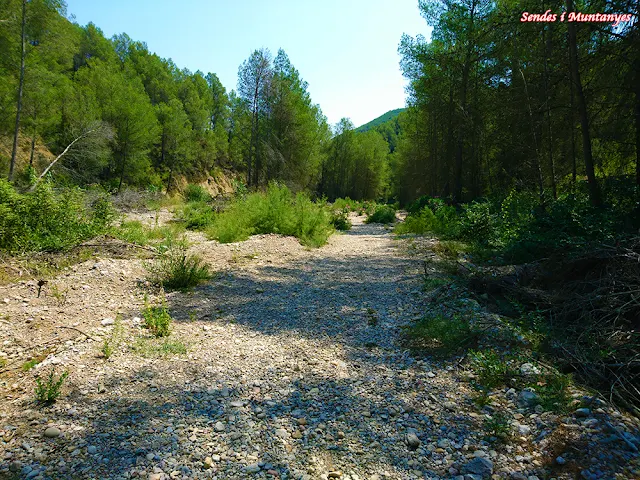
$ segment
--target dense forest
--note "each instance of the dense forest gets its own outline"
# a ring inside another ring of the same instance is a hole
[[[450,2],[420,1],[421,12],[433,30],[432,39],[402,37],[399,48],[402,69],[409,82],[408,111],[357,131],[347,118],[330,129],[319,106],[312,102],[305,82],[282,49],[273,59],[268,49],[255,50],[239,67],[237,91],[227,92],[214,73],[191,72],[149,51],[145,44],[122,34],[107,40],[96,25],[79,26],[66,19],[65,3],[58,0],[9,0],[1,5],[0,132],[11,146],[3,154],[1,169],[10,179],[36,177],[47,171],[62,181],[83,184],[99,182],[115,190],[125,185],[170,190],[177,174],[197,181],[223,168],[240,173],[252,189],[279,179],[295,190],[306,190],[331,198],[347,196],[357,199],[396,199],[405,204],[422,195],[438,195],[459,202],[515,189],[537,191],[542,203],[586,178],[592,204],[602,203],[601,190],[606,179],[634,175],[640,182],[640,43],[637,23],[520,22],[522,11],[538,11],[537,3],[470,0]],[[544,9],[637,13],[637,2],[622,0],[618,2],[591,2],[587,5],[543,4]],[[51,158],[40,158],[40,145],[55,156],[65,153],[49,172]]]
[[[27,181],[48,171],[60,182],[79,184],[102,183],[111,190],[118,190],[125,186],[173,190],[176,176],[181,175],[196,182],[223,168],[241,174],[249,187],[256,188],[274,180],[282,181],[294,190],[316,191],[319,185],[327,185],[327,193],[334,192],[337,175],[350,171],[349,186],[342,185],[337,193],[378,198],[383,192],[381,177],[368,190],[357,184],[353,170],[376,172],[386,160],[386,149],[376,137],[367,136],[347,147],[332,143],[330,129],[319,107],[312,102],[305,83],[282,49],[273,59],[268,49],[255,50],[239,67],[237,91],[227,92],[214,73],[191,72],[151,53],[143,42],[134,41],[124,33],[107,40],[98,27],[91,23],[83,27],[66,20],[65,3],[53,0],[4,1],[1,7],[0,49],[4,52],[0,61],[0,134],[12,140],[0,167],[9,179]],[[51,158],[39,158],[42,145],[55,156],[65,153],[50,171]],[[344,152],[349,149],[348,165],[335,165],[335,156]],[[338,129],[340,133],[353,128],[344,122]],[[29,151],[20,162],[20,151]]]

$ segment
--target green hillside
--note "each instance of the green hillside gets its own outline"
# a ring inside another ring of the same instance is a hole
[[[400,108],[393,110],[389,111],[373,120],[361,126],[356,129],[357,132],[364,132],[369,130],[390,120],[397,117],[400,113],[406,110],[406,108]]]

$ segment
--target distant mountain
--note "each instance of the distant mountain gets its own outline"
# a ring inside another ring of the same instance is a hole
[[[390,120],[395,118],[402,112],[406,110],[406,108],[401,108],[389,111],[377,118],[355,129],[356,132],[364,132],[369,130]]]

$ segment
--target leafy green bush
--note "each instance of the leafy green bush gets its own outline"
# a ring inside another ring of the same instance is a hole
[[[489,243],[495,238],[496,228],[496,217],[492,214],[490,202],[473,202],[464,206],[460,216],[459,231],[459,237],[463,239],[474,241],[480,243]]]
[[[187,347],[182,341],[168,338],[161,339],[157,338],[138,338],[132,346],[132,349],[143,357],[154,358],[185,354],[187,351]]]
[[[377,207],[373,213],[366,218],[366,223],[383,223],[383,224],[395,222],[396,218],[396,213],[395,209],[386,205],[382,205]]]
[[[345,212],[334,212],[331,217],[331,223],[336,230],[346,231],[352,228],[352,224],[348,218],[348,214]]]
[[[121,222],[119,226],[110,228],[110,233],[117,238],[122,240],[140,245],[153,245],[161,249],[167,249],[164,247],[176,243],[178,236],[183,232],[183,227],[178,224],[172,224],[160,227],[150,227],[137,220]]]
[[[450,318],[439,315],[438,316],[426,317],[409,326],[404,328],[404,339],[409,347],[418,350],[430,350],[436,353],[449,354],[474,342],[477,338],[479,334],[476,328],[472,327],[467,320],[459,316]]]
[[[489,350],[483,351],[474,351],[470,352],[471,364],[478,377],[478,383],[483,387],[491,389],[507,384],[513,376],[518,375],[518,372],[512,367],[510,363],[502,358],[496,352]]]
[[[61,393],[62,386],[68,375],[68,371],[64,371],[57,379],[55,375],[55,369],[53,366],[43,381],[39,376],[35,378],[36,384],[35,393],[36,399],[39,403],[48,404],[52,404],[57,400]]]
[[[145,301],[145,308],[143,312],[143,317],[145,321],[145,325],[155,337],[166,337],[170,335],[170,328],[172,319],[164,302],[158,306],[149,305],[147,301]]]
[[[222,243],[227,243],[245,240],[251,235],[273,233],[297,237],[302,244],[317,247],[324,244],[333,230],[328,213],[323,205],[313,203],[307,195],[300,193],[295,196],[285,187],[274,184],[270,185],[265,193],[254,193],[238,199],[231,203],[227,209],[216,216],[212,224],[207,230],[208,236]]]
[[[184,290],[196,286],[204,281],[208,280],[211,276],[209,268],[198,255],[189,254],[187,251],[187,245],[183,242],[177,242],[171,246],[164,252],[152,263],[145,265],[149,273],[149,281],[164,288],[171,290]]]
[[[202,186],[194,184],[188,184],[183,193],[186,202],[196,202],[205,203],[211,200],[211,196]]]
[[[78,244],[87,239],[104,232],[113,219],[114,213],[106,197],[100,197],[91,206],[85,205],[85,197],[80,189],[68,189],[56,194],[48,182],[40,182],[32,193],[19,194],[5,179],[0,179],[0,249],[12,252],[43,251],[56,251],[65,250]]]
[[[178,212],[178,218],[183,221],[187,229],[203,230],[213,223],[215,216],[213,209],[207,203],[200,201],[186,203]]]
[[[435,202],[431,207],[427,205],[417,212],[407,216],[405,220],[396,227],[395,232],[399,234],[412,233],[419,234],[432,233],[447,238],[457,238],[459,231],[459,221],[458,214],[455,208],[444,204],[444,203]]]

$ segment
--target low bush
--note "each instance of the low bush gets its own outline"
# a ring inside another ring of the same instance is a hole
[[[162,339],[150,338],[138,338],[132,346],[133,351],[144,357],[151,358],[164,357],[184,354],[188,351],[186,346],[181,340],[173,340],[166,338]]]
[[[415,350],[426,350],[447,355],[472,344],[479,337],[479,332],[465,319],[459,316],[451,318],[438,315],[439,316],[426,317],[418,321],[414,324],[404,328],[403,336],[407,346]]]
[[[185,290],[189,288],[194,287],[210,278],[211,276],[209,268],[198,255],[189,254],[187,250],[187,244],[184,242],[176,242],[168,247],[155,261],[145,265],[149,273],[149,281],[155,285],[160,286],[169,290]]]
[[[40,403],[49,405],[54,403],[59,398],[63,384],[68,375],[68,371],[64,371],[60,376],[56,378],[54,366],[52,367],[43,381],[40,377],[35,377],[36,385],[35,392],[36,400]]]
[[[395,222],[396,218],[396,212],[394,208],[390,206],[385,205],[381,205],[376,207],[375,211],[366,218],[366,223],[381,223],[386,224]]]
[[[146,306],[143,312],[143,316],[145,323],[145,327],[156,337],[166,337],[170,335],[170,331],[172,319],[164,302],[160,305],[152,306],[145,301]]]
[[[187,229],[200,230],[204,230],[213,223],[215,216],[213,209],[206,202],[198,201],[186,203],[178,212],[178,217],[184,224]]]
[[[330,216],[324,205],[312,202],[307,195],[300,193],[294,196],[287,188],[274,183],[270,185],[265,193],[254,193],[238,199],[231,203],[225,211],[215,216],[214,221],[207,230],[208,236],[222,243],[228,243],[246,240],[250,235],[272,233],[293,236],[299,239],[302,244],[315,247],[323,245],[333,231],[330,221]]]
[[[115,237],[130,243],[141,245],[152,245],[162,250],[166,249],[167,246],[175,243],[184,229],[180,224],[172,224],[160,227],[150,227],[137,220],[131,221],[123,221],[118,226],[110,228],[109,233]]]
[[[478,383],[483,387],[489,389],[493,389],[500,386],[507,385],[513,377],[518,375],[518,371],[512,365],[508,360],[504,359],[494,351],[488,350],[483,351],[474,351],[470,352],[471,365],[478,377]]]
[[[336,230],[346,231],[352,228],[352,224],[348,218],[348,214],[345,212],[334,212],[331,216],[331,223]]]
[[[78,189],[67,189],[56,194],[48,182],[40,182],[32,193],[19,194],[11,184],[0,178],[0,250],[12,252],[56,251],[66,250],[89,238],[105,232],[114,218],[114,211],[106,197],[100,196],[92,204],[87,205],[82,191]]]
[[[186,202],[198,202],[205,203],[211,200],[211,196],[202,186],[194,184],[189,184],[182,193]]]

